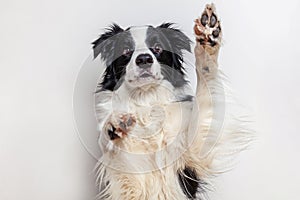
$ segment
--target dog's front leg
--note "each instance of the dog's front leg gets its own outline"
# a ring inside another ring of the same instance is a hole
[[[216,131],[214,130],[215,126],[214,122],[219,119],[215,119],[216,108],[219,101],[219,96],[218,96],[220,81],[218,67],[218,56],[221,43],[221,39],[222,35],[220,23],[217,17],[214,4],[208,4],[199,18],[195,20],[194,30],[196,38],[195,54],[197,78],[197,85],[195,103],[196,108],[194,110],[195,118],[199,118],[196,127],[196,134],[190,149],[190,150],[195,157],[191,158],[192,162],[188,165],[193,168],[198,169],[203,169],[206,171],[211,169],[212,158],[209,153],[210,149],[214,146],[208,138],[212,138]],[[197,173],[200,176],[204,173],[199,170]]]

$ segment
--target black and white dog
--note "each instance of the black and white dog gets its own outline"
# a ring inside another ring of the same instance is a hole
[[[221,30],[220,23],[216,15],[214,5],[207,5],[200,19],[196,19],[194,28],[197,42],[195,49],[197,77],[198,81],[196,95],[191,89],[185,73],[184,54],[191,51],[191,42],[186,35],[170,23],[165,23],[156,27],[151,26],[133,27],[124,30],[119,26],[114,24],[93,43],[94,57],[100,55],[105,65],[105,71],[99,84],[99,89],[96,93],[96,112],[100,131],[99,144],[104,154],[98,163],[97,172],[100,192],[99,199],[125,200],[134,199],[172,200],[193,199],[201,199],[204,195],[208,179],[213,175],[220,172],[215,161],[222,157],[222,152],[234,153],[224,147],[223,143],[235,143],[234,151],[241,151],[248,143],[244,136],[247,131],[235,122],[221,128],[220,124],[224,125],[225,113],[224,89],[217,65],[218,52],[221,44]]]

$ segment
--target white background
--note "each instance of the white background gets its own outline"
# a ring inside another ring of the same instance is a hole
[[[91,52],[91,43],[101,32],[103,27],[112,22],[117,22],[125,27],[130,25],[157,24],[166,21],[177,22],[184,31],[192,38],[193,19],[198,15],[205,5],[206,1],[194,1],[154,0],[146,1],[130,0],[126,1],[114,0],[104,1],[84,0],[0,0],[0,200],[90,200],[95,194],[93,171],[95,161],[86,151],[78,138],[73,121],[72,100],[73,85],[83,62]],[[225,41],[220,57],[220,65],[225,73],[229,76],[233,87],[244,103],[250,108],[256,120],[257,140],[250,150],[239,156],[239,163],[236,168],[219,179],[212,199],[233,200],[299,200],[300,172],[299,154],[300,150],[300,97],[299,93],[300,79],[300,44],[299,40],[300,30],[300,4],[298,0],[275,1],[269,0],[261,1],[257,0],[247,1],[215,1],[222,20]]]

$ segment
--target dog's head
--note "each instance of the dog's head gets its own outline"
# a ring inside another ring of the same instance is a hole
[[[169,81],[175,88],[183,86],[186,82],[184,78],[184,70],[182,65],[183,61],[183,50],[190,51],[190,41],[187,36],[178,29],[172,27],[172,23],[165,23],[157,27],[150,26],[136,27],[131,27],[124,30],[119,25],[114,24],[94,42],[93,43],[94,56],[95,58],[100,54],[102,59],[106,64],[106,68],[102,82],[100,84],[101,90],[108,90],[112,91],[117,89],[124,81],[129,87],[136,88],[141,88],[147,85],[158,85],[164,80]]]

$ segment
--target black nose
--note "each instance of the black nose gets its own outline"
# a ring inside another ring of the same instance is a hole
[[[140,54],[136,59],[136,64],[141,68],[147,68],[151,67],[151,66],[153,63],[153,59],[151,55],[149,54]]]

